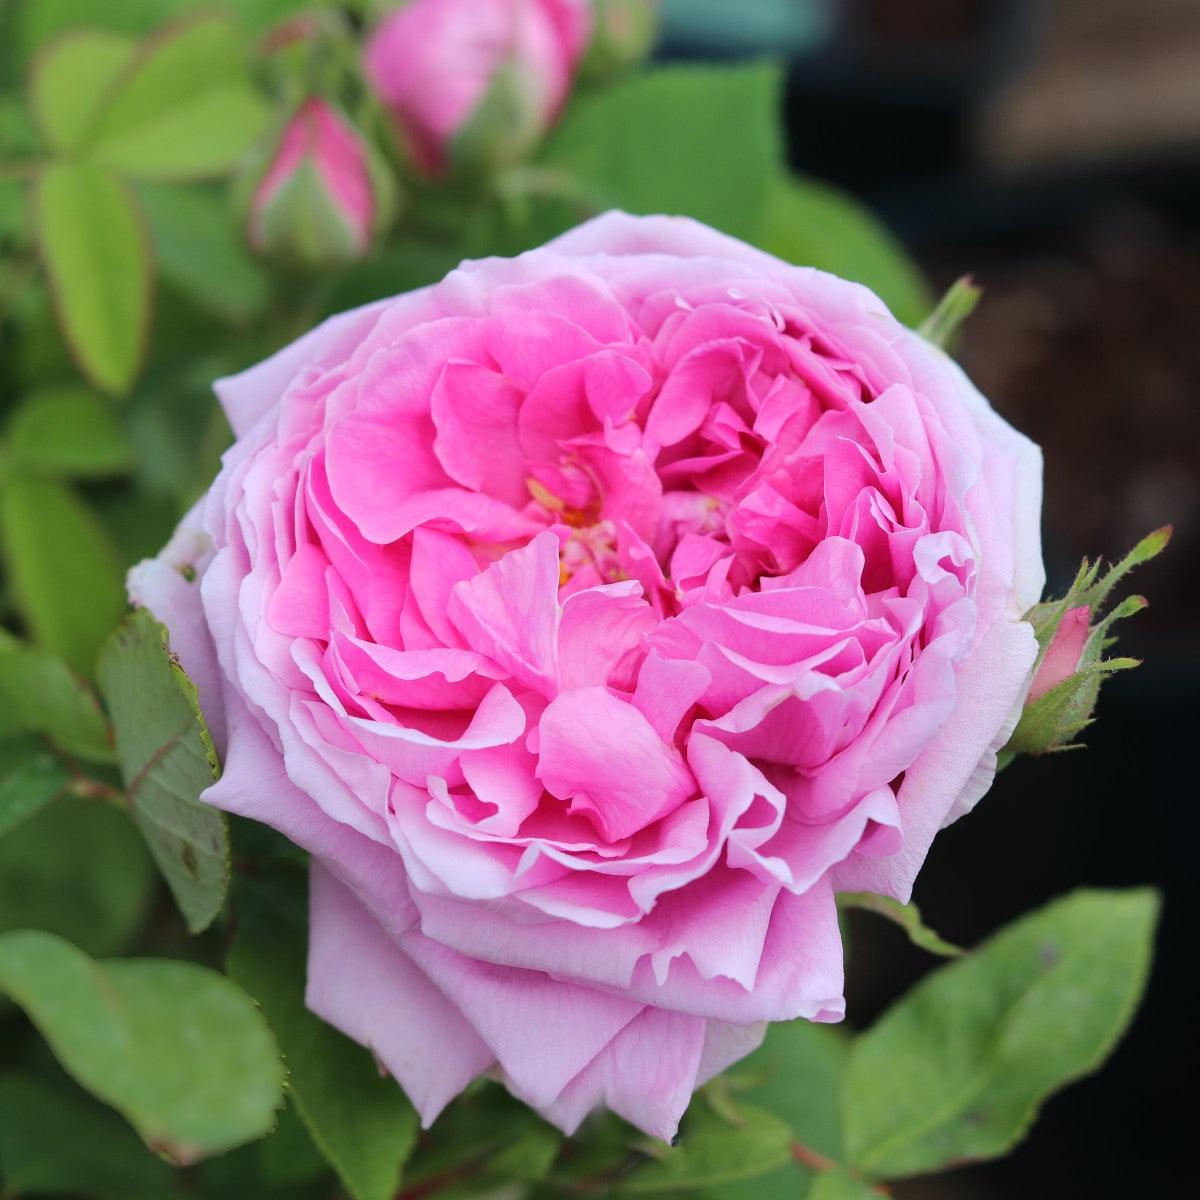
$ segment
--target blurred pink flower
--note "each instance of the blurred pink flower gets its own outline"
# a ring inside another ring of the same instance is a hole
[[[286,125],[268,165],[252,194],[248,228],[251,244],[261,251],[285,250],[316,259],[354,257],[367,249],[378,210],[364,143],[350,124],[322,98],[314,97],[305,101]]]
[[[588,42],[591,12],[585,0],[413,0],[385,17],[370,38],[365,53],[365,71],[372,88],[388,108],[416,170],[429,175],[442,174],[451,164],[453,142],[493,98],[498,119],[487,129],[485,155],[501,165],[520,159],[553,123],[567,98],[576,66]]]

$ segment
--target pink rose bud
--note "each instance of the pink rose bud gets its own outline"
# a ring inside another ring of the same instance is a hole
[[[1090,607],[1086,605],[1070,610],[1065,614],[1037,671],[1029,692],[1028,702],[1037,699],[1075,673],[1079,667],[1089,634]]]
[[[378,180],[373,177],[365,144],[351,125],[323,99],[308,99],[287,123],[267,167],[255,187],[250,204],[248,231],[251,244],[261,252],[281,255],[315,266],[358,257],[367,250],[380,209]]]
[[[370,85],[390,111],[401,140],[416,170],[431,177],[445,173],[452,165],[474,169],[502,167],[520,161],[556,119],[568,95],[576,67],[587,43],[591,23],[589,6],[582,0],[414,0],[386,17],[373,34],[365,50],[364,68]]]
[[[600,80],[616,74],[642,61],[652,49],[657,31],[657,0],[593,0],[593,32],[588,51],[581,68],[581,74],[591,80]]]

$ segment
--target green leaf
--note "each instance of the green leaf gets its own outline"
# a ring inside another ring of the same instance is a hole
[[[162,32],[148,41],[121,80],[89,139],[89,153],[97,160],[134,176],[149,179],[187,179],[224,175],[260,137],[270,121],[269,107],[248,81],[246,40],[234,24],[222,15],[199,16]]]
[[[764,250],[796,265],[814,267],[869,287],[883,300],[900,321],[913,327],[928,314],[932,300],[924,277],[900,243],[872,213],[854,198],[827,184],[808,178],[777,172],[771,183],[765,220],[755,239]]]
[[[9,649],[0,646],[0,701],[11,727],[25,732],[47,734],[65,753],[101,762],[113,762],[114,758],[107,721],[94,694],[85,682],[73,674],[62,660],[44,652],[20,647]]]
[[[354,1200],[387,1200],[399,1192],[402,1166],[415,1145],[417,1116],[394,1079],[382,1077],[369,1051],[351,1041],[311,1013],[304,1004],[307,934],[304,876],[299,871],[280,868],[238,889],[235,897],[236,929],[227,960],[227,971],[261,1005],[279,1041],[291,1074],[290,1098],[313,1139]]]
[[[850,1042],[840,1030],[831,1026],[802,1020],[770,1024],[761,1047],[737,1065],[728,1077],[739,1100],[744,1097],[786,1121],[799,1141],[829,1158],[842,1156],[841,1106],[842,1081]]]
[[[93,955],[107,955],[123,951],[144,925],[156,891],[156,875],[144,845],[125,814],[98,800],[60,796],[0,839],[0,933],[21,928],[37,928],[63,936]]]
[[[126,606],[121,564],[106,530],[72,490],[54,480],[14,476],[0,490],[0,532],[14,600],[36,643],[61,655],[71,669],[85,676],[91,673],[99,645],[117,623]]]
[[[0,1173],[6,1195],[70,1194],[91,1196],[97,1200],[163,1200],[178,1193],[172,1168],[149,1152],[125,1122],[66,1081],[52,1081],[24,1072],[0,1075]]]
[[[90,479],[122,474],[132,470],[133,456],[124,432],[109,403],[85,388],[69,384],[40,390],[26,397],[10,418],[5,434],[10,462],[24,472]]]
[[[869,1200],[888,1194],[840,1169],[830,1169],[818,1173],[812,1186],[807,1195],[806,1200]]]
[[[218,775],[217,754],[199,708],[196,688],[169,650],[167,630],[144,608],[128,616],[101,651],[96,677],[112,719],[118,756],[133,815],[193,934],[206,928],[222,908],[231,878],[227,824],[223,813],[199,800],[200,794]]]
[[[761,233],[773,180],[783,154],[779,142],[779,70],[770,66],[674,65],[647,70],[604,90],[578,99],[567,113],[544,156],[544,163],[577,177],[593,195],[596,210],[615,206],[634,213],[684,214],[704,221],[733,235],[753,239]]]
[[[849,1162],[865,1171],[890,1177],[930,1172],[951,1163],[1001,1155],[1020,1140],[1046,1096],[1099,1066],[1132,1018],[1148,972],[1158,901],[1155,893],[1143,890],[1121,892],[1081,891],[1053,903],[1005,929],[972,954],[929,975],[856,1040],[850,1056],[843,1107]]]
[[[850,1042],[837,1027],[801,1020],[770,1024],[762,1046],[715,1082],[724,1084],[739,1106],[745,1100],[787,1122],[796,1141],[827,1160],[842,1157],[841,1101],[842,1079]],[[793,1159],[770,1173],[739,1183],[726,1183],[706,1194],[716,1200],[771,1200],[804,1196],[813,1175],[810,1168]]]
[[[545,1122],[496,1084],[480,1080],[451,1103],[421,1140],[404,1172],[404,1189],[416,1195],[443,1195],[442,1177],[465,1178],[478,1189],[481,1182],[490,1185],[505,1182],[492,1165],[499,1159],[523,1171],[541,1167],[547,1143]],[[630,1128],[613,1117],[604,1127],[621,1126],[615,1157],[624,1163],[632,1159]],[[577,1144],[578,1154],[571,1157],[571,1169],[582,1159],[594,1158],[597,1140],[588,1129],[588,1140]],[[566,1168],[556,1176],[557,1182],[570,1186],[569,1180],[581,1178]],[[601,1155],[607,1166],[613,1146],[605,1144]],[[586,1163],[583,1171],[589,1176],[603,1172],[590,1172]]]
[[[655,1156],[610,1182],[612,1195],[674,1192],[696,1187],[709,1188],[764,1174],[781,1166],[791,1159],[792,1132],[787,1125],[771,1113],[746,1106],[738,1109],[745,1123],[739,1127],[723,1122],[702,1102],[693,1104],[686,1117],[682,1134],[675,1145],[668,1147],[656,1143]]]
[[[0,838],[10,832],[52,801],[67,785],[69,777],[65,767],[34,738],[6,737],[0,740]],[[3,651],[0,651],[0,668],[3,664]]]
[[[924,924],[919,908],[913,903],[902,904],[890,897],[869,893],[840,893],[837,898],[839,906],[846,908],[857,908],[878,914],[898,925],[905,931],[913,944],[933,954],[945,957],[959,957],[965,952],[961,948],[945,940],[933,930]]]
[[[960,327],[975,309],[982,295],[982,289],[975,285],[970,276],[963,276],[952,284],[933,311],[920,325],[919,331],[926,340],[943,349],[951,348],[956,339]]]
[[[0,935],[0,985],[36,1025],[66,1070],[85,1088],[120,1111],[152,1147],[177,1163],[188,1163],[262,1136],[271,1128],[282,1101],[283,1068],[269,1028],[252,1001],[229,979],[204,967],[180,961],[138,960],[93,961],[65,940],[41,931],[21,930]]]
[[[234,321],[245,321],[261,312],[270,298],[267,276],[250,258],[225,196],[201,188],[147,183],[139,186],[139,197],[146,214],[161,276],[185,291],[214,313]]]
[[[55,163],[42,172],[34,194],[35,223],[41,256],[45,265],[64,335],[83,372],[99,387],[114,394],[126,391],[135,380],[145,348],[150,314],[151,264],[145,231],[128,187],[100,166],[78,161]]]
[[[134,54],[134,43],[127,38],[100,30],[74,30],[45,48],[36,61],[30,80],[30,106],[46,141],[53,150],[65,154],[78,150],[94,123],[106,94]]]

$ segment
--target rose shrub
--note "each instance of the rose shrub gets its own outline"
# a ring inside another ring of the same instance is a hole
[[[982,797],[1025,696],[1037,645],[1022,615],[1041,595],[1039,450],[998,417],[946,355],[898,323],[868,289],[782,262],[686,219],[608,214],[519,259],[468,262],[437,285],[336,317],[267,361],[216,386],[238,439],[213,486],[160,558],[134,569],[130,594],[166,623],[223,751],[224,775],[205,795],[211,804],[270,824],[313,855],[308,1005],[373,1051],[428,1121],[481,1071],[496,1070],[512,1092],[568,1131],[600,1103],[657,1137],[670,1138],[695,1086],[755,1047],[768,1020],[838,1020],[845,1008],[835,890],[872,890],[905,900],[935,833]]]

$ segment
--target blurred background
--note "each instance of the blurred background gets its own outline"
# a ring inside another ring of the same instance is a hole
[[[1010,767],[973,815],[939,837],[915,896],[934,928],[968,945],[1036,902],[1078,886],[1155,882],[1166,889],[1165,914],[1149,997],[1126,1041],[1099,1077],[1052,1100],[1029,1139],[1006,1161],[895,1187],[900,1197],[1150,1197],[1176,1194],[1191,1173],[1187,1126],[1179,1098],[1197,1066],[1193,986],[1185,983],[1199,909],[1194,851],[1200,823],[1182,757],[1200,706],[1200,625],[1197,614],[1200,519],[1200,2],[1190,0],[741,0],[736,5],[668,0],[665,55],[686,57],[789,49],[788,138],[793,167],[841,184],[876,209],[925,268],[937,291],[966,272],[983,288],[983,300],[965,327],[957,355],[998,409],[1045,448],[1045,539],[1051,590],[1064,587],[1084,553],[1119,553],[1146,529],[1172,521],[1176,540],[1134,583],[1152,605],[1122,631],[1121,649],[1146,663],[1107,686],[1086,749]],[[862,919],[853,926],[851,1020],[867,1021],[927,963],[899,934]]]
[[[933,295],[970,273],[984,294],[955,351],[998,410],[1045,448],[1046,553],[1051,593],[1061,593],[1084,554],[1118,556],[1146,531],[1172,522],[1174,543],[1133,582],[1153,603],[1121,628],[1121,650],[1146,664],[1107,683],[1086,749],[1010,766],[974,814],[939,837],[915,893],[930,926],[968,946],[1018,915],[1077,886],[1156,884],[1166,891],[1165,913],[1150,994],[1128,1037],[1101,1074],[1051,1100],[1029,1138],[1006,1160],[894,1186],[898,1200],[1173,1196],[1192,1173],[1182,1095],[1198,1065],[1187,962],[1199,913],[1193,851],[1200,829],[1182,754],[1200,706],[1200,282],[1200,0],[662,0],[657,61],[784,60],[787,156],[796,172],[843,187],[878,215],[926,272]],[[255,359],[327,312],[439,277],[447,267],[425,228],[321,288],[313,311],[275,303],[258,269],[222,251],[204,262],[188,255],[196,236],[231,245],[223,195],[205,185],[186,200],[152,175],[136,194],[152,229],[159,274],[154,332],[137,390],[117,385],[129,446],[82,480],[89,503],[118,543],[109,592],[84,594],[87,612],[67,614],[106,633],[125,607],[119,570],[161,545],[181,509],[211,477],[228,433],[211,400],[211,378]],[[0,346],[0,381],[6,394],[76,376],[33,266],[0,260],[0,309],[22,325],[21,341]],[[865,1025],[932,962],[888,924],[849,913],[850,1021]],[[0,85],[17,94],[26,69],[3,43],[16,30],[71,26],[71,0],[0,0]],[[22,157],[34,141],[14,100],[0,102],[0,149]],[[1,161],[0,236],[18,241],[25,205]],[[135,11],[203,6],[108,0],[141,36]],[[261,344],[254,323],[268,309],[272,345]],[[111,478],[136,472],[137,492]],[[85,669],[90,645],[69,665]],[[5,25],[19,1],[26,16]]]

